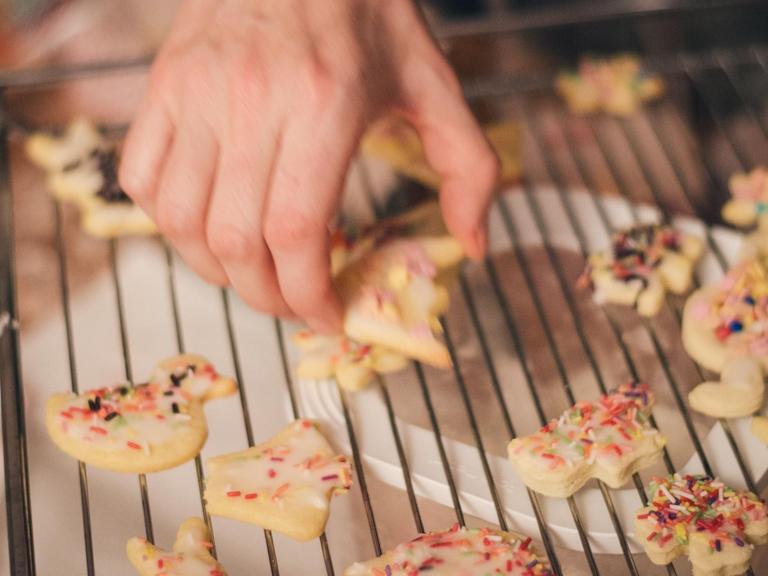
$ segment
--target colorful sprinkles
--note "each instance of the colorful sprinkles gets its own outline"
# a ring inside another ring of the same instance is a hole
[[[121,385],[92,390],[74,396],[57,415],[57,425],[68,435],[106,450],[119,450],[123,449],[150,454],[153,445],[165,441],[177,430],[190,420],[189,403],[194,397],[190,389],[200,389],[201,384],[209,385],[219,377],[211,364],[197,365],[190,364],[177,368],[168,379],[154,379],[150,382],[133,386]],[[191,377],[194,381],[189,390],[180,384]]]
[[[719,290],[709,304],[702,303],[694,312],[700,320],[708,324],[719,341],[729,346],[742,348],[754,355],[760,356],[768,354],[768,271],[757,261],[748,261],[734,266],[720,282]]]
[[[534,434],[513,440],[510,446],[510,456],[515,460],[515,455],[524,455],[535,464],[549,470],[584,462],[591,463],[598,458],[621,458],[635,451],[637,442],[649,436],[659,434],[648,422],[648,415],[653,403],[653,396],[646,383],[628,382],[609,394],[601,396],[597,402],[579,402],[562,414],[557,420],[553,420]]]
[[[767,511],[765,502],[749,491],[737,491],[725,485],[721,481],[704,476],[675,474],[662,478],[654,478],[649,488],[650,504],[635,515],[638,523],[647,527],[646,541],[660,548],[670,545],[688,545],[691,532],[702,533],[708,537],[710,551],[714,553],[721,552],[729,546],[743,548],[749,546],[746,531],[748,524],[755,522],[766,522]]]
[[[594,278],[596,273],[608,272],[617,280],[625,283],[638,282],[644,291],[668,252],[680,252],[682,233],[666,225],[649,224],[637,226],[616,234],[612,238],[610,253],[598,253],[591,256],[585,270],[577,282],[577,286],[595,288]]]
[[[345,456],[332,454],[321,435],[309,420],[299,420],[290,425],[291,435],[276,444],[270,443],[218,458],[223,462],[211,468],[208,480],[208,491],[223,493],[228,500],[239,500],[278,503],[292,492],[302,492],[305,496],[314,491],[320,495],[346,492],[352,485],[351,465]]]
[[[385,555],[389,562],[382,568],[376,566],[381,564],[374,560],[371,567],[366,564],[355,564],[345,573],[351,576],[413,576],[424,573],[451,575],[461,574],[527,576],[553,576],[547,561],[536,555],[530,546],[531,538],[520,538],[511,534],[487,528],[477,529],[462,528],[457,523],[449,530],[424,534],[409,542],[401,544]]]

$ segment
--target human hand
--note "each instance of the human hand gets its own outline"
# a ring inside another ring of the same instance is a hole
[[[147,90],[124,147],[119,179],[126,192],[149,214],[184,259],[201,277],[220,286],[231,284],[248,305],[270,314],[301,317],[314,329],[328,333],[340,329],[342,312],[331,281],[329,224],[337,210],[348,168],[367,123],[387,113],[398,113],[414,124],[421,135],[429,161],[442,178],[440,197],[446,224],[470,257],[481,258],[486,247],[486,216],[498,171],[498,162],[464,101],[458,81],[428,33],[412,0],[186,0],[152,69]]]

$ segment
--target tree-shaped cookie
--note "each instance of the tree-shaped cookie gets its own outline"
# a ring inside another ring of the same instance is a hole
[[[92,235],[102,237],[112,237],[127,234],[153,234],[156,230],[155,225],[139,207],[135,205],[120,187],[117,178],[118,155],[117,148],[105,139],[92,123],[84,119],[78,119],[71,123],[62,135],[39,132],[29,137],[26,143],[26,151],[32,161],[47,172],[47,185],[52,193],[62,201],[74,203],[80,208],[83,228]]]
[[[694,268],[703,251],[703,243],[699,238],[683,233],[665,225],[646,224],[636,226],[616,234],[611,238],[611,249],[590,255],[586,269],[578,282],[578,286],[589,286],[593,291],[594,299],[598,304],[607,303],[634,306],[641,316],[654,316],[660,311],[666,291],[678,294],[686,292],[691,286]]]
[[[205,524],[200,518],[193,517],[184,521],[179,528],[172,551],[167,551],[153,545],[144,538],[133,537],[129,540],[126,547],[128,557],[140,576],[226,576],[225,570],[211,554],[211,548],[210,535]]]
[[[621,386],[611,393],[600,397],[596,402],[579,402],[535,433],[513,439],[508,446],[509,457],[523,482],[532,489],[549,496],[568,497],[577,491],[591,478],[597,478],[614,488],[622,486],[635,472],[652,464],[660,455],[666,442],[665,438],[649,425],[648,419],[653,403],[653,396],[646,384],[632,382]]]
[[[633,113],[645,102],[657,99],[663,93],[663,83],[659,78],[647,75],[642,72],[640,62],[636,56],[622,54],[607,58],[588,56],[582,59],[576,71],[564,72],[559,75],[556,82],[556,87],[571,111],[578,114],[588,114],[600,111],[619,116],[627,116]]]
[[[212,364],[202,357],[194,355],[180,355],[160,362],[148,382],[132,386],[127,384],[86,391],[76,395],[72,393],[56,394],[47,401],[46,422],[49,434],[60,449],[77,459],[95,466],[121,472],[144,473],[158,471],[177,466],[195,457],[199,452],[207,437],[207,426],[202,403],[214,398],[235,393],[235,381],[218,375]]]
[[[768,542],[768,519],[765,502],[751,492],[734,490],[716,479],[700,476],[674,474],[664,478],[655,478],[648,489],[649,505],[636,512],[635,539],[643,545],[648,556],[656,564],[667,564],[682,555],[688,555],[693,567],[693,576],[731,576],[744,573],[748,568],[754,545]]]
[[[250,523],[285,534],[297,540],[303,541],[318,537],[324,530],[330,512],[330,499],[336,494],[346,492],[352,484],[350,464],[345,456],[337,455],[312,422],[308,420],[296,420],[267,442],[242,451],[211,458],[207,464],[208,470],[205,497],[209,513]]]
[[[704,287],[692,294],[684,308],[682,328],[683,345],[694,360],[706,368],[721,375],[721,382],[703,382],[689,393],[689,401],[694,409],[714,417],[734,417],[750,415],[762,405],[764,393],[763,375],[768,367],[768,273],[760,261],[752,260],[737,264],[715,285]]]
[[[448,530],[423,534],[410,541],[399,545],[378,558],[362,563],[356,563],[345,570],[344,576],[409,576],[428,574],[436,576],[493,575],[526,576],[553,576],[547,560],[536,553],[531,544],[531,538],[508,532],[487,528],[475,529],[461,528],[457,524]]]
[[[731,198],[723,205],[722,216],[725,221],[738,227],[749,227],[762,222],[761,227],[768,224],[766,216],[768,212],[768,168],[760,166],[747,173],[737,173],[730,177],[729,184]]]
[[[342,335],[336,336],[325,336],[309,330],[301,330],[294,335],[293,340],[302,352],[302,356],[297,368],[297,373],[300,378],[317,379],[335,378],[342,388],[354,391],[366,387],[376,373],[383,374],[398,371],[405,367],[408,362],[407,358],[376,345],[358,344]]]

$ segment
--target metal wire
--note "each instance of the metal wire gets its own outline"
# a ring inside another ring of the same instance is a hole
[[[79,393],[78,379],[74,346],[67,265],[64,245],[61,206],[57,200],[51,200],[54,212],[56,247],[58,259],[60,295],[64,318],[68,362],[70,377],[70,383],[71,391],[75,394]],[[86,466],[82,461],[78,461],[78,468],[84,536],[84,541],[86,560],[86,569],[88,576],[93,576],[95,573],[90,511],[87,470]]]
[[[238,388],[238,392],[246,437],[249,448],[255,446],[252,423],[248,407],[245,383],[242,372],[239,353],[232,321],[229,297],[229,293],[225,288],[220,291],[225,318],[228,340]],[[273,576],[279,576],[279,567],[272,532],[269,530],[264,530],[266,544],[270,565],[271,572]]]
[[[186,352],[184,342],[178,303],[178,298],[174,273],[174,261],[172,252],[167,243],[163,242],[165,255],[167,276],[176,343],[177,353],[182,354]],[[208,531],[211,546],[210,551],[211,555],[215,558],[217,557],[214,531],[210,516],[206,508],[204,495],[205,487],[205,478],[201,458],[198,453],[194,459],[195,468],[202,514]]]
[[[117,262],[118,241],[112,238],[109,242],[109,253],[110,265],[119,324],[119,328],[125,377],[129,385],[134,386],[134,382],[131,364],[122,292]],[[145,528],[145,536],[150,543],[154,543],[154,534],[148,492],[148,488],[145,474],[139,474],[138,478]]]

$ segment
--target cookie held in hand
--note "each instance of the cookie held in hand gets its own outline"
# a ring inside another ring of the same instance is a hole
[[[159,471],[177,466],[195,457],[207,439],[207,426],[202,403],[217,397],[233,394],[237,388],[235,382],[218,374],[212,364],[202,357],[194,355],[180,355],[158,363],[149,382],[133,386],[128,384],[91,390],[76,395],[72,393],[57,394],[48,399],[46,410],[46,423],[49,434],[57,446],[72,457],[94,466],[120,472],[143,473]]]
[[[667,291],[680,295],[690,289],[695,265],[703,251],[703,242],[698,238],[678,231],[666,225],[643,224],[615,234],[612,238],[611,249],[591,255],[588,260],[586,270],[579,279],[578,286],[589,286],[593,291],[595,301],[600,304],[609,303],[635,307],[641,316],[655,316],[661,308]]]
[[[80,208],[83,228],[90,234],[99,237],[111,237],[133,234],[137,235],[152,234],[156,232],[155,224],[138,208],[119,186],[117,175],[119,159],[117,149],[113,144],[107,141],[92,123],[84,119],[78,119],[71,123],[62,135],[38,132],[28,138],[26,144],[27,154],[32,161],[47,172],[47,185],[53,195],[61,201],[73,203]]]
[[[621,54],[609,58],[587,57],[583,58],[577,71],[560,73],[556,82],[557,90],[565,100],[570,111],[579,114],[589,114],[601,111],[618,116],[628,116],[635,112],[642,104],[659,98],[665,87],[659,78],[647,75],[642,72],[640,62],[636,56]]]
[[[172,551],[167,551],[155,546],[144,538],[133,537],[129,540],[126,547],[127,555],[132,564],[138,572],[139,576],[226,576],[225,570],[211,554],[212,545],[210,541],[210,535],[204,522],[199,518],[193,517],[184,521],[179,528]]]
[[[384,374],[401,370],[409,363],[402,355],[391,352],[380,346],[356,343],[343,336],[325,336],[309,330],[302,330],[294,335],[293,339],[303,354],[297,368],[298,377],[316,380],[334,378],[343,389],[354,391],[365,388],[376,374]]]
[[[345,456],[337,455],[312,422],[308,420],[296,420],[269,441],[242,451],[211,458],[207,463],[208,473],[204,497],[210,514],[254,524],[286,535],[302,542],[320,536],[324,531],[330,512],[330,500],[333,496],[347,491],[352,483],[350,464]]]
[[[737,263],[716,285],[703,287],[692,294],[686,303],[683,313],[682,330],[683,345],[690,356],[698,363],[710,370],[721,374],[721,382],[705,382],[690,392],[689,399],[693,408],[714,417],[733,417],[750,415],[761,406],[764,394],[763,376],[768,368],[768,272],[758,260]]]
[[[403,543],[378,558],[362,563],[356,563],[345,570],[344,576],[409,576],[422,573],[439,576],[502,574],[512,576],[553,576],[547,560],[536,553],[531,546],[531,538],[508,532],[488,528],[476,529],[460,528],[457,523],[449,530],[424,534],[409,542]]]
[[[765,502],[751,492],[734,490],[716,479],[700,476],[674,474],[664,478],[655,478],[648,490],[650,504],[637,512],[635,519],[635,537],[643,546],[651,561],[659,565],[668,564],[680,555],[688,555],[693,567],[693,576],[731,576],[744,573],[748,568],[754,545],[768,542],[768,519]]]
[[[549,496],[568,497],[577,491],[591,478],[600,479],[613,488],[620,488],[635,472],[652,464],[662,453],[667,440],[647,422],[653,405],[653,396],[646,384],[631,382],[602,397],[596,402],[579,402],[534,434],[513,439],[508,446],[509,457],[523,482],[533,490]]]

